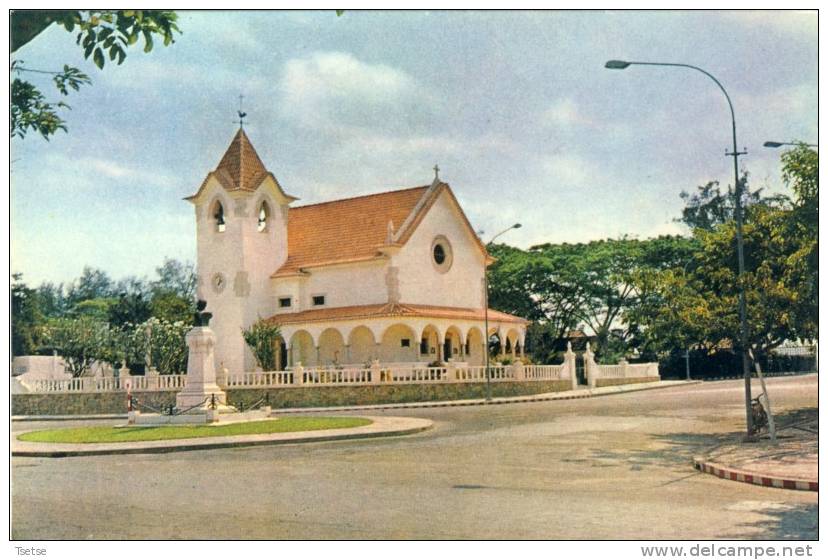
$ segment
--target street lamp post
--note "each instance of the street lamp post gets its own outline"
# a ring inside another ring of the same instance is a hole
[[[782,146],[796,146],[805,145],[803,146],[818,148],[818,144],[810,144],[794,142],[765,141],[763,145],[764,147],[773,148],[778,148]]]
[[[684,356],[686,368],[686,380],[689,381],[691,380],[689,359],[690,359],[690,342],[685,342],[686,346]],[[683,276],[686,283],[687,277],[688,266],[695,261],[695,256],[689,259],[685,264],[683,268]]]
[[[485,362],[486,384],[486,401],[490,401],[492,397],[491,394],[491,378],[490,371],[489,348],[488,319],[489,295],[488,272],[488,265],[484,262],[484,344]],[[500,236],[513,229],[518,229],[522,227],[521,223],[516,223],[500,232],[490,239],[485,245],[486,249],[490,245]]]
[[[687,68],[698,71],[710,78],[719,88],[723,93],[727,101],[731,114],[733,147],[731,152],[725,152],[725,156],[732,156],[734,164],[734,187],[738,272],[737,280],[739,291],[740,340],[745,391],[746,422],[747,436],[752,437],[754,433],[754,428],[751,407],[752,398],[750,372],[747,350],[748,338],[748,331],[744,277],[743,219],[742,212],[742,185],[739,177],[738,156],[746,154],[746,151],[739,152],[737,146],[735,114],[731,100],[727,92],[720,82],[710,73],[698,67],[686,64],[674,63],[611,60],[605,63],[605,68],[621,70],[633,65],[674,67]]]

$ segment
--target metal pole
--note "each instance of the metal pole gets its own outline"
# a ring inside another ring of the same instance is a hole
[[[740,335],[740,342],[742,358],[742,370],[744,379],[746,416],[746,430],[748,438],[753,437],[755,429],[753,421],[751,402],[752,398],[750,366],[747,352],[748,342],[748,331],[744,275],[743,219],[742,214],[742,187],[738,170],[738,152],[736,140],[736,128],[734,115],[732,124],[733,136],[733,152],[727,155],[732,155],[734,160],[735,192],[735,207],[737,246],[739,301]]]
[[[489,356],[489,345],[488,322],[488,308],[489,304],[488,299],[489,295],[488,274],[488,268],[484,263],[484,284],[485,288],[484,305],[484,330],[485,328],[484,339],[485,365],[486,383],[486,400],[491,401],[491,382]]]
[[[690,348],[686,349],[684,357],[685,357],[686,365],[686,376],[687,382],[691,380],[690,372],[689,359],[689,349]]]
[[[491,401],[491,382],[489,356],[488,310],[489,302],[488,267],[484,257],[484,327],[485,331],[484,336],[485,367],[486,379],[486,400]],[[491,239],[485,246],[486,248],[490,245],[500,236],[513,229],[517,229],[522,227],[520,223],[516,223],[495,235]]]
[[[720,82],[710,73],[693,65],[677,63],[614,61],[608,61],[604,67],[611,69],[623,69],[631,65],[663,66],[688,68],[701,72],[713,80],[725,96],[731,113],[733,147],[732,151],[725,154],[733,157],[735,182],[734,187],[738,272],[737,282],[739,293],[740,342],[742,358],[742,366],[745,388],[745,400],[747,437],[751,438],[754,434],[754,428],[751,410],[751,384],[749,360],[747,350],[749,336],[748,331],[744,277],[743,221],[742,212],[742,186],[739,178],[738,161],[738,156],[747,153],[738,151],[737,144],[735,113],[731,100],[727,92]]]

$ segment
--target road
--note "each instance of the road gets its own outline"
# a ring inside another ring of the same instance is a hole
[[[435,428],[418,435],[384,439],[178,453],[50,459],[12,458],[12,538],[17,539],[720,539],[817,539],[817,493],[774,489],[723,480],[693,471],[691,457],[744,429],[743,386],[738,380],[577,400],[471,407],[415,409],[387,413],[431,418]],[[776,410],[783,412],[817,406],[817,377],[771,379],[768,386]],[[26,423],[26,428],[56,427],[51,423]]]

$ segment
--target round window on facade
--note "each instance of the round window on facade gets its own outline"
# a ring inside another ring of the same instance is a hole
[[[441,244],[436,244],[433,253],[435,262],[439,265],[444,264],[446,257],[445,250]]]
[[[447,238],[443,236],[439,236],[433,241],[431,251],[433,264],[439,272],[444,273],[450,269],[452,264],[452,250]]]

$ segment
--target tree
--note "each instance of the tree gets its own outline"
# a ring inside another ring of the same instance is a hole
[[[732,189],[728,188],[727,192],[722,193],[718,181],[713,181],[698,187],[695,193],[681,192],[680,196],[685,202],[685,206],[682,211],[682,216],[678,221],[682,222],[693,230],[698,229],[709,231],[719,225],[726,223],[734,218],[735,207]],[[763,197],[761,188],[753,192],[748,189],[748,176],[745,172],[741,179],[743,186],[743,207],[745,208],[758,203],[784,200],[784,197],[775,196],[771,197]]]
[[[109,298],[116,295],[115,287],[113,282],[107,273],[102,270],[85,266],[79,279],[70,286],[68,290],[67,299],[71,306],[85,300],[91,300],[99,298]]]
[[[162,293],[155,293],[150,302],[151,312],[151,316],[160,319],[171,322],[180,322],[186,325],[192,325],[195,312],[195,303],[191,300],[185,300],[176,294],[168,292]]]
[[[64,290],[63,284],[56,284],[49,282],[43,282],[37,289],[38,296],[42,311],[45,317],[59,317],[64,315],[68,312],[69,307]]]
[[[104,297],[81,300],[71,307],[71,308],[66,316],[75,318],[84,317],[107,323],[109,319],[110,310],[118,301],[114,298]]]
[[[540,284],[549,276],[548,263],[541,257],[504,244],[492,244],[487,248],[496,262],[488,268],[489,296],[489,307],[536,321],[545,317],[540,298],[544,291]]]
[[[647,285],[639,281],[639,275],[685,265],[699,244],[689,238],[676,236],[663,236],[643,241],[628,239],[594,241],[587,244],[542,244],[523,251],[502,245],[492,246],[492,253],[498,259],[490,274],[490,301],[493,307],[531,319],[535,321],[528,333],[528,345],[536,359],[550,360],[563,349],[566,333],[580,323],[586,324],[598,337],[597,349],[600,359],[612,361],[624,354],[631,345],[639,344],[640,328],[629,313],[647,294]]]
[[[69,33],[77,31],[76,44],[83,49],[85,59],[90,58],[99,69],[103,69],[108,58],[120,65],[126,59],[126,49],[143,39],[145,53],[150,52],[154,45],[154,37],[161,38],[165,46],[174,43],[174,33],[180,33],[175,12],[151,10],[95,10],[91,11],[43,10],[16,10],[11,13],[11,47],[13,53],[33,39],[44,30],[53,24],[61,26]],[[38,87],[28,81],[15,77],[11,83],[10,124],[10,137],[24,138],[30,130],[37,132],[47,140],[59,130],[67,131],[65,122],[57,111],[70,108],[64,101],[48,101]],[[63,96],[91,82],[89,77],[76,68],[65,65],[62,70],[55,71],[25,67],[22,61],[14,60],[11,65],[12,75],[33,74],[50,75],[58,92]]]
[[[12,278],[11,293],[11,320],[12,356],[30,355],[35,354],[41,345],[42,333],[41,327],[44,317],[37,291],[29,287],[23,282],[21,274],[14,274]]]
[[[106,359],[108,350],[111,346],[109,329],[106,323],[87,317],[82,317],[76,319],[62,318],[50,320],[44,329],[44,345],[57,351],[63,358],[67,368],[74,377],[81,377],[87,373],[92,362],[97,359]]]
[[[280,334],[280,327],[261,318],[252,325],[246,329],[242,329],[242,334],[246,343],[253,353],[254,357],[260,368],[265,371],[272,371],[276,369],[276,341]]]
[[[794,149],[787,151],[782,155],[783,171],[783,178],[787,185],[794,192],[792,218],[788,223],[788,236],[800,239],[801,243],[797,250],[789,256],[789,277],[804,277],[799,280],[808,290],[799,300],[799,304],[794,311],[797,323],[811,323],[818,326],[818,299],[819,285],[818,254],[819,234],[818,199],[819,193],[818,152],[804,145],[800,145]],[[818,333],[818,327],[814,332]]]
[[[174,259],[167,258],[161,266],[155,269],[159,279],[151,283],[151,300],[152,316],[173,322],[178,321],[191,325],[195,310],[195,294],[197,282],[197,277],[194,266],[190,262],[183,263]]]
[[[816,260],[817,225],[808,214],[818,192],[817,164],[811,155],[801,151],[789,160],[798,163],[782,169],[788,183],[798,182],[793,201],[783,196],[763,197],[755,193],[745,210],[743,231],[745,263],[744,285],[748,313],[749,349],[758,360],[786,340],[815,338],[818,333],[818,288]],[[705,220],[696,223],[694,234],[698,244],[692,260],[686,266],[638,279],[650,287],[650,295],[628,319],[641,322],[645,329],[646,346],[660,353],[693,346],[707,353],[738,350],[740,326],[738,312],[739,284],[736,257],[736,224],[730,214],[716,211],[704,214],[721,216],[723,221]],[[701,196],[690,200],[698,208],[698,199],[719,200],[719,208],[729,203],[719,195],[708,196],[710,189],[700,187]]]
[[[156,272],[158,279],[151,284],[152,291],[156,292],[173,293],[184,299],[190,300],[194,301],[197,282],[197,277],[194,265],[189,262],[182,262],[175,259],[165,258],[161,266],[156,268]]]
[[[136,294],[122,293],[112,306],[108,308],[108,321],[111,327],[117,328],[142,323],[151,317],[151,307],[149,302],[145,300],[140,293]]]
[[[127,350],[128,363],[146,366],[147,356],[151,365],[162,374],[187,374],[188,349],[185,339],[186,334],[190,328],[188,324],[167,321],[153,317],[139,324],[127,325],[122,329],[124,346]]]

